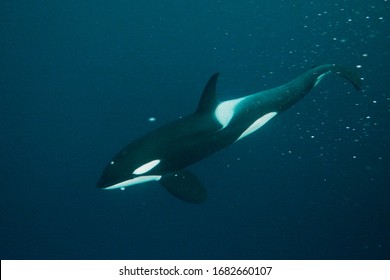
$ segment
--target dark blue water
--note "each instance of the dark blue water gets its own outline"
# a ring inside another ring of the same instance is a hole
[[[390,219],[389,28],[390,5],[388,0],[270,1],[180,1],[120,0],[112,1],[0,1],[0,259],[390,259]],[[202,205],[192,205],[174,198],[157,183],[149,183],[121,191],[104,191],[95,187],[103,168],[115,153],[132,140],[165,123],[192,112],[196,107],[204,85],[213,72],[221,72],[217,93],[221,100],[239,97],[279,85],[321,63],[338,63],[360,68],[364,88],[359,92],[341,78],[330,75],[302,101],[270,122],[259,131],[221,152],[193,166],[193,170],[205,184],[209,192],[209,199]],[[155,116],[155,123],[147,120]]]

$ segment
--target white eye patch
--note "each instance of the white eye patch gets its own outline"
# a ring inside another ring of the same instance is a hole
[[[133,171],[135,172],[131,173],[134,175],[140,175],[145,173],[149,171],[159,164],[162,161],[158,159],[156,159],[144,164]]]

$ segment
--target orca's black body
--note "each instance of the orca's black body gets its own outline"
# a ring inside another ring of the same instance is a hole
[[[157,129],[130,144],[120,151],[107,166],[96,186],[103,189],[122,189],[129,186],[150,181],[159,181],[172,194],[183,200],[195,203],[199,203],[205,200],[207,194],[200,182],[192,173],[185,169],[190,165],[226,147],[257,130],[277,114],[287,109],[302,98],[328,73],[336,73],[347,79],[359,90],[360,84],[360,78],[350,69],[341,66],[328,64],[313,68],[284,85],[240,98],[222,102],[218,102],[216,98],[216,84],[219,74],[214,74],[208,82],[201,97],[198,107],[194,113]]]

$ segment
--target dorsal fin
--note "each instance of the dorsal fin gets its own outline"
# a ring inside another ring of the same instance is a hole
[[[204,89],[197,108],[195,113],[201,113],[208,112],[212,110],[217,106],[216,93],[216,85],[219,74],[220,73],[216,73],[211,76]]]

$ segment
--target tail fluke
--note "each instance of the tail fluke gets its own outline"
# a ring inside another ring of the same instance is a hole
[[[352,83],[356,89],[356,90],[360,90],[361,88],[361,80],[357,70],[355,69],[339,65],[333,65],[332,69],[331,71],[336,74],[340,75]]]

